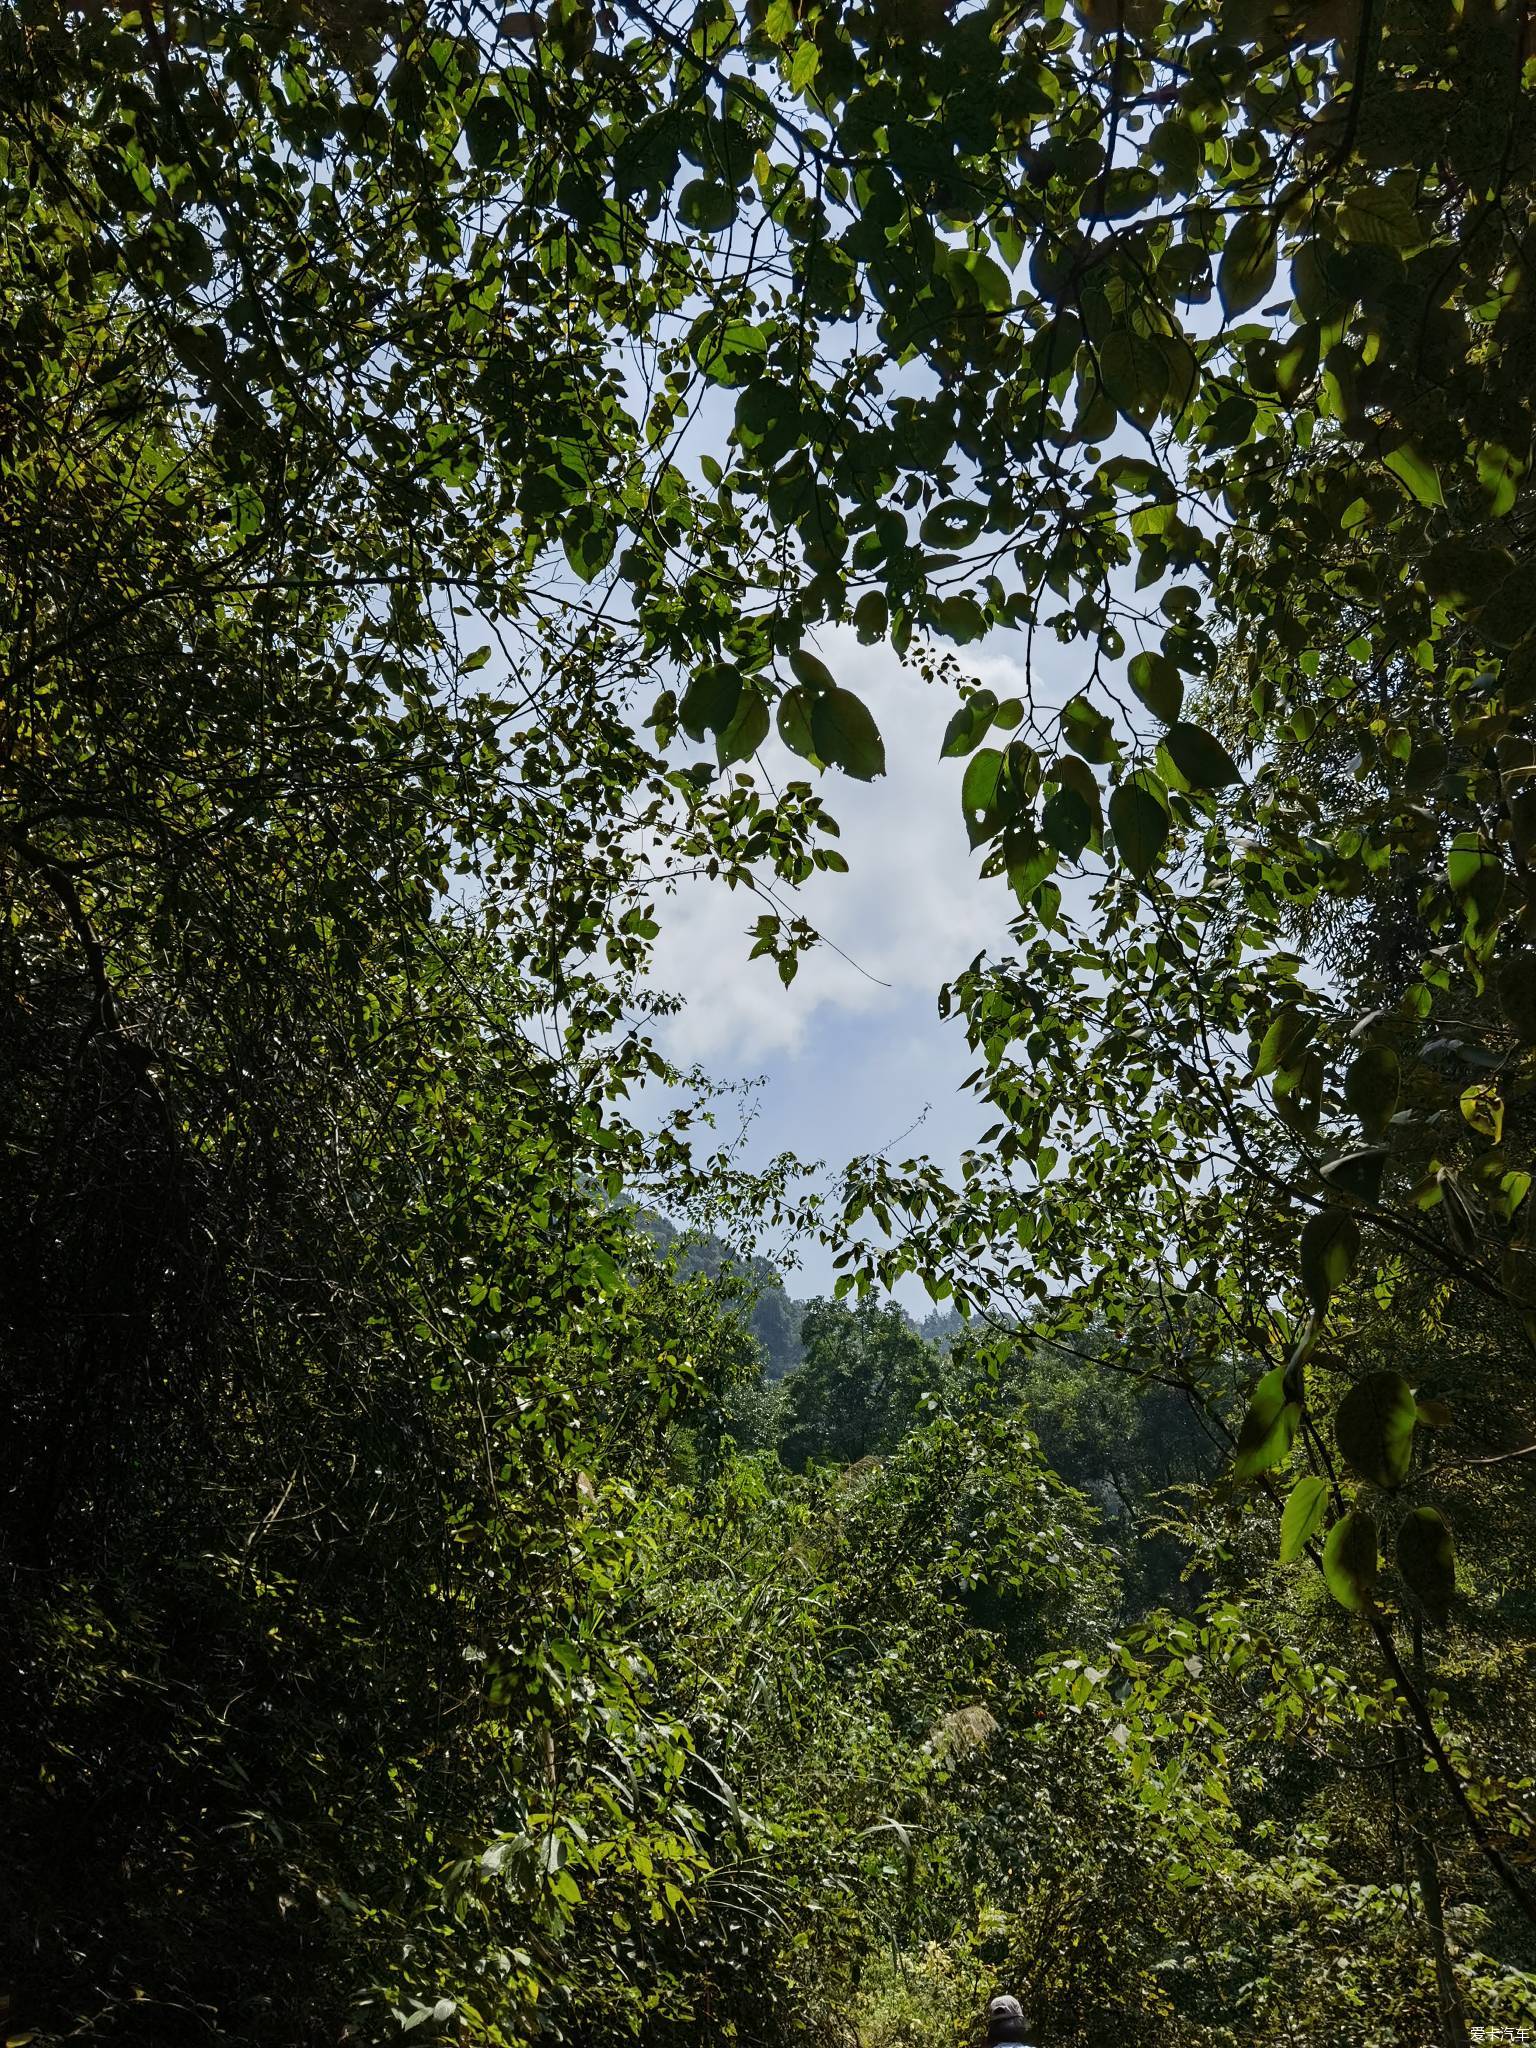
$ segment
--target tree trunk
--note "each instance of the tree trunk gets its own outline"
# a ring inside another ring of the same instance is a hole
[[[1415,1876],[1433,1960],[1442,2048],[1469,2048],[1468,2025],[1445,1930],[1441,1884],[1422,1767],[1422,1753],[1417,1742],[1409,1742],[1409,1731],[1400,1725],[1394,1732],[1394,1749],[1402,1780],[1406,1825],[1412,1849]],[[1421,1624],[1416,1616],[1413,1622],[1414,1677],[1421,1695],[1427,1698]]]

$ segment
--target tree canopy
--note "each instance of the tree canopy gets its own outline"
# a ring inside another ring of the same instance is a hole
[[[984,1985],[1024,1969],[1061,2039],[1234,2041],[1277,2022],[1298,1963],[1297,2038],[1453,2041],[1530,2016],[1536,1909],[1530,1767],[1531,1085],[1536,1073],[1536,610],[1529,493],[1536,372],[1536,38],[1515,0],[664,0],[661,6],[370,0],[0,3],[0,539],[3,1152],[4,1625],[18,1672],[7,1729],[6,2026],[18,2040],[675,2039],[832,2040],[867,1982],[872,2028],[965,2031]],[[939,997],[972,1047],[991,1129],[953,1176],[926,1160],[858,1162],[818,1208],[788,1158],[750,1174],[707,1135],[710,1081],[665,1059],[652,954],[674,881],[703,873],[753,904],[743,950],[789,980],[816,935],[793,890],[838,870],[837,779],[884,773],[883,708],[835,674],[837,627],[917,664],[946,692],[959,832],[1014,909],[1012,951],[972,962]],[[763,1219],[823,1230],[859,1303],[757,1317],[791,1374],[765,1392],[740,1300]],[[870,1293],[916,1275],[966,1326],[938,1348]],[[741,1258],[680,1261],[643,1210],[720,1232]],[[966,668],[989,634],[1019,680],[1002,700]]]

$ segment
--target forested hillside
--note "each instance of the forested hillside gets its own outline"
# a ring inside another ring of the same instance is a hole
[[[993,1993],[1018,1997],[1038,2048],[1452,2048],[1536,2032],[1536,545],[1536,28],[1525,0],[550,0],[0,0],[0,1403],[0,1825],[0,2039],[174,2048],[389,2044],[970,2048]],[[853,637],[942,694],[954,824],[1011,932],[933,993],[970,1063],[981,1138],[958,1159],[744,1160],[713,1121],[721,1078],[673,1061],[656,948],[683,883],[740,906],[740,974],[788,984],[821,938],[796,891],[841,873],[839,793],[883,776],[889,707],[835,672]],[[800,1242],[838,1279],[794,1299],[764,1248]]]
[[[700,1231],[681,1233],[662,1216],[650,1211],[639,1216],[640,1227],[666,1252],[673,1252],[675,1272],[685,1279],[701,1273],[720,1284],[721,1302],[746,1323],[757,1346],[766,1378],[777,1379],[801,1361],[800,1327],[806,1304],[789,1296],[783,1277],[771,1261],[759,1255],[738,1256],[716,1236]]]

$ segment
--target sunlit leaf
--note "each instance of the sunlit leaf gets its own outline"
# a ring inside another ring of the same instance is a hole
[[[1339,1604],[1351,1612],[1364,1613],[1371,1607],[1380,1566],[1376,1523],[1369,1513],[1357,1509],[1343,1516],[1330,1530],[1324,1546],[1323,1571],[1330,1591]]]
[[[1250,1479],[1284,1462],[1289,1456],[1301,1418],[1301,1405],[1292,1393],[1288,1368],[1278,1367],[1265,1374],[1257,1384],[1241,1425],[1233,1460],[1233,1476],[1241,1480]]]
[[[1328,1491],[1326,1482],[1317,1476],[1307,1476],[1297,1482],[1287,1499],[1281,1518],[1279,1557],[1282,1563],[1294,1562],[1304,1551],[1307,1544],[1322,1526],[1327,1507]]]

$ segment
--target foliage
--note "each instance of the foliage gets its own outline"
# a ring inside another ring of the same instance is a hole
[[[918,1415],[925,1394],[931,1393],[937,1377],[935,1357],[896,1305],[865,1300],[854,1311],[827,1301],[811,1303],[801,1321],[802,1362],[785,1380],[785,1426],[780,1449],[790,1469],[801,1470],[813,1459],[848,1464],[894,1447]]]
[[[1060,2038],[1224,2040],[1280,2024],[1281,1967],[1307,1987],[1298,2038],[1465,2039],[1468,2010],[1515,2016],[1532,1951],[1528,1543],[1532,970],[1531,241],[1536,65],[1525,9],[1479,0],[1060,2],[761,0],[615,8],[210,0],[143,8],[0,7],[0,379],[4,1137],[4,1620],[20,1674],[4,1734],[15,2011],[39,2039],[650,2038],[835,2035],[869,1957],[911,1939],[938,1987],[1021,1970]],[[756,896],[752,948],[788,981],[815,934],[783,889],[845,863],[811,772],[883,773],[880,722],[812,644],[837,623],[916,658],[956,696],[945,739],[969,842],[1018,904],[1014,957],[975,962],[943,997],[972,1043],[993,1128],[953,1182],[927,1162],[865,1162],[831,1226],[853,1287],[918,1273],[1001,1340],[980,1390],[964,1342],[939,1355],[889,1307],[817,1305],[779,1416],[760,1398],[730,1279],[678,1272],[632,1219],[645,1206],[727,1230],[792,1207],[791,1162],[754,1179],[625,1106],[648,1079],[686,1088],[650,1042],[657,904],[686,871]],[[1067,1358],[1180,1394],[1233,1453],[1217,1497],[1158,1508],[1192,1575],[1171,1616],[1114,1580],[1015,1407],[1122,1496],[1194,1476],[1193,1441],[1127,1419]],[[942,651],[1020,627],[1023,683],[1001,702]],[[1082,652],[1064,705],[1036,689],[1041,637]],[[1267,1721],[1291,1776],[1254,1782]]]
[[[801,1361],[801,1323],[807,1304],[789,1296],[783,1275],[769,1259],[757,1254],[742,1257],[713,1235],[679,1233],[662,1216],[651,1214],[640,1219],[645,1230],[673,1255],[680,1275],[704,1274],[717,1283],[718,1298],[727,1299],[733,1289],[740,1289],[740,1313],[760,1349],[767,1378],[776,1381]]]

